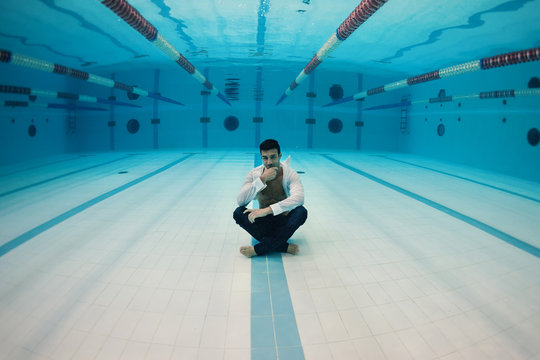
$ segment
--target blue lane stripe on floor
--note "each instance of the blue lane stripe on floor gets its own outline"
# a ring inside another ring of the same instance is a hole
[[[80,159],[83,156],[78,156],[76,157],[64,159],[59,160],[44,164],[37,165],[29,168],[21,169],[13,171],[9,173],[1,173],[0,171],[0,176],[9,176],[18,173],[33,170],[40,168],[63,162],[66,162]]]
[[[450,173],[435,169],[416,164],[409,162],[392,158],[384,155],[375,155],[389,160],[406,164],[438,173],[457,178],[463,180],[471,182],[477,184],[504,192],[536,202],[540,203],[540,200],[532,197],[509,190],[488,184],[472,179],[464,177]]]
[[[82,172],[88,170],[103,166],[122,160],[127,159],[133,155],[128,155],[123,157],[102,163],[94,165],[81,169],[60,175],[44,180],[31,184],[18,188],[5,192],[0,194],[0,197],[2,197],[21,191],[50,182],[55,180]]]
[[[86,202],[38,226],[15,238],[7,242],[0,246],[0,257],[4,255],[38,235],[79,213],[96,204],[131,187],[167,170],[172,167],[196,154],[189,154],[168,164],[154,171],[125,184]]]
[[[321,156],[338,165],[360,175],[409,197],[419,201],[427,205],[465,222],[485,232],[498,238],[503,241],[528,253],[536,257],[540,257],[540,249],[528,243],[514,237],[488,225],[435,202],[412,192],[390,183],[376,177],[370,174],[355,168],[325,154],[321,154]]]
[[[304,355],[300,339],[285,272],[283,265],[281,253],[274,253],[264,256],[251,257],[251,360],[304,360]],[[260,154],[255,154],[254,161],[254,167],[260,165]],[[258,203],[254,199],[252,207],[258,207]],[[252,244],[257,244],[256,240],[252,238]]]

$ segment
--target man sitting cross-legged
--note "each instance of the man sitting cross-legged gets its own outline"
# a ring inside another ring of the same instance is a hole
[[[254,246],[241,246],[240,251],[246,258],[275,251],[286,252],[295,255],[300,251],[297,245],[287,243],[292,234],[307,220],[307,210],[302,206],[304,201],[304,191],[299,175],[289,167],[290,156],[284,163],[280,162],[281,156],[280,147],[277,141],[269,139],[260,144],[260,151],[263,165],[255,168],[248,174],[238,196],[237,201],[239,206],[234,212],[233,217],[237,223],[256,239],[260,242]],[[259,203],[259,209],[249,209],[245,206],[255,198]]]

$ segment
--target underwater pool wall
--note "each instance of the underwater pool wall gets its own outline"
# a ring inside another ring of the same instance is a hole
[[[528,140],[529,132],[534,133],[534,129],[540,130],[540,97],[536,96],[516,97],[441,102],[413,105],[409,108],[409,124],[408,131],[400,134],[400,149],[404,152],[428,156],[504,173],[540,182],[540,145],[531,145]],[[505,67],[483,72],[477,72],[417,85],[410,88],[411,100],[438,98],[439,94],[448,97],[490,91],[527,89],[529,81],[535,77],[540,77],[540,63],[529,63],[510,67]]]
[[[10,163],[67,152],[118,151],[194,148],[252,148],[266,138],[277,138],[284,149],[355,150],[370,152],[403,152],[442,159],[500,172],[540,182],[540,146],[529,144],[527,137],[531,130],[540,128],[540,97],[530,97],[439,102],[373,111],[358,111],[374,106],[400,102],[405,95],[414,100],[498,90],[526,89],[531,78],[540,76],[540,64],[535,62],[446,78],[368,97],[364,101],[323,108],[324,104],[331,102],[330,89],[337,86],[347,96],[416,74],[383,77],[348,72],[326,71],[322,65],[280,105],[274,104],[290,79],[295,77],[296,68],[279,69],[250,66],[200,68],[221,91],[228,96],[232,106],[227,105],[215,96],[205,94],[203,87],[187,74],[171,66],[158,69],[145,67],[113,70],[91,69],[102,76],[112,77],[117,81],[154,91],[185,104],[181,106],[145,97],[130,100],[126,92],[56,75],[4,65],[0,70],[4,84],[76,93],[112,99],[140,106],[136,108],[77,102],[76,105],[88,105],[102,108],[107,111],[99,111],[34,108],[0,108],[0,164]],[[0,94],[2,100],[28,101],[28,95]],[[63,99],[38,98],[37,102],[71,103]],[[135,123],[139,128],[131,134],[126,127]],[[406,130],[401,129],[404,110],[406,114]],[[30,136],[30,127],[35,127],[35,136]],[[445,129],[443,135],[438,134],[441,124]]]
[[[132,102],[141,105],[140,109],[114,106],[112,118],[110,113],[97,114],[85,112],[78,113],[78,130],[75,136],[80,151],[91,151],[186,148],[240,148],[253,147],[266,138],[277,138],[285,149],[356,149],[357,140],[358,112],[356,104],[332,108],[324,108],[320,106],[330,101],[329,89],[334,85],[340,85],[345,95],[358,91],[359,85],[358,73],[318,71],[279,106],[275,105],[277,95],[294,74],[293,70],[258,69],[254,67],[205,68],[209,79],[227,95],[232,106],[228,106],[215,96],[204,94],[204,89],[188,75],[175,69],[120,71],[114,73],[115,80],[148,89],[157,89],[162,95],[183,102],[185,107],[162,102],[155,104],[153,99],[139,98]],[[361,150],[388,151],[397,151],[399,121],[397,109],[392,115],[374,113],[363,115]],[[362,76],[363,86],[371,86],[387,79]],[[127,124],[133,118],[140,124],[137,133],[128,133]],[[118,101],[130,101],[125,93],[114,89],[114,95]],[[400,94],[393,94],[385,97],[395,99]],[[340,127],[329,129],[329,122]],[[101,75],[112,77],[111,73]],[[101,88],[101,96],[106,96]],[[226,124],[233,126],[227,130]]]
[[[10,107],[0,106],[0,164],[14,163],[38,157],[64,153],[69,150],[68,138],[67,133],[74,130],[67,127],[68,116],[75,114],[65,110],[51,109],[33,106],[23,107]],[[3,65],[0,68],[0,85],[12,85],[37,88],[46,84],[46,88],[55,89],[64,92],[68,84],[66,79],[37,71],[30,71],[26,69]],[[0,93],[0,102],[11,101],[33,103],[28,95]],[[34,99],[36,103],[64,103],[62,100],[51,98]]]

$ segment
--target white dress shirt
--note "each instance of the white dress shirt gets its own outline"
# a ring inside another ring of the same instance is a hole
[[[283,178],[282,180],[283,188],[287,197],[284,199],[274,204],[270,205],[274,216],[287,211],[290,211],[304,203],[304,190],[299,176],[296,171],[290,168],[290,155],[285,161],[280,163],[283,170]],[[237,202],[239,206],[247,206],[257,195],[261,190],[265,189],[267,185],[262,182],[260,178],[265,168],[264,165],[260,165],[249,172],[237,198]]]

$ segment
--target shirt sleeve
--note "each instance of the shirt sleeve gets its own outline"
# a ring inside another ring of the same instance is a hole
[[[289,168],[290,174],[289,192],[289,196],[285,199],[277,203],[270,205],[274,216],[282,213],[286,211],[290,211],[304,203],[304,190],[299,176],[296,171]]]
[[[242,187],[237,197],[237,202],[239,206],[246,206],[256,197],[257,193],[264,189],[267,185],[263,183],[260,179],[259,169],[255,168],[248,174]]]

